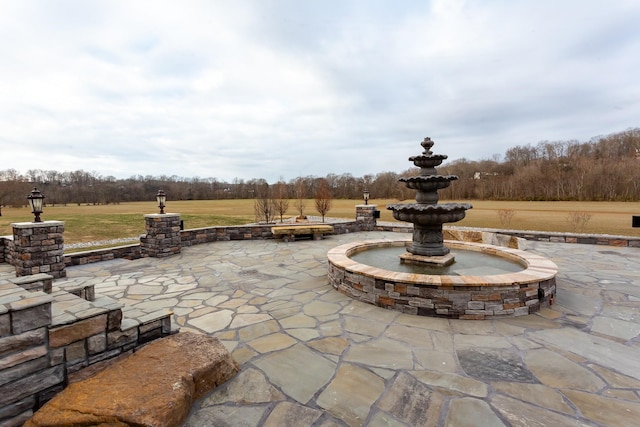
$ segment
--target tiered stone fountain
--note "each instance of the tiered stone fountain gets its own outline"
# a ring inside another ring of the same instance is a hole
[[[436,169],[448,156],[440,154],[433,154],[431,149],[435,143],[428,136],[420,143],[424,150],[422,154],[408,158],[420,169],[419,175],[414,177],[400,179],[408,188],[417,190],[416,203],[404,204],[391,204],[386,207],[393,211],[394,219],[414,223],[412,244],[407,249],[407,253],[401,256],[401,260],[406,263],[422,263],[440,266],[447,266],[454,262],[454,256],[444,244],[442,229],[443,223],[457,222],[464,218],[467,210],[472,208],[471,204],[461,203],[454,203],[438,204],[439,199],[438,190],[449,187],[451,182],[459,178],[454,175],[438,175]]]
[[[516,316],[530,314],[553,302],[556,291],[555,277],[558,267],[548,259],[511,247],[500,247],[483,243],[485,232],[473,230],[457,233],[462,240],[443,240],[443,224],[461,220],[472,206],[464,203],[452,203],[438,204],[438,190],[449,186],[458,177],[450,175],[438,175],[436,169],[448,156],[431,153],[433,141],[426,137],[421,143],[424,153],[409,158],[420,170],[419,175],[401,180],[410,188],[417,190],[416,203],[387,205],[397,220],[411,222],[414,227],[412,239],[381,240],[365,240],[335,247],[328,251],[328,281],[335,289],[356,299],[385,308],[418,315],[465,319],[485,319],[502,316]],[[488,264],[512,263],[508,268],[487,269]],[[459,262],[454,262],[454,253],[458,254]],[[394,255],[386,257],[389,248]],[[381,252],[385,254],[381,259],[377,255]]]

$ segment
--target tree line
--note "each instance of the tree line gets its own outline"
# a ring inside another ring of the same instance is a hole
[[[438,168],[438,173],[444,175],[451,174],[460,177],[448,188],[440,191],[441,199],[549,200],[575,200],[640,201],[640,128],[632,128],[625,131],[597,137],[585,142],[574,141],[546,141],[509,148],[504,155],[476,161],[460,159],[445,164]],[[46,197],[45,202],[49,205],[85,204],[117,204],[123,202],[153,200],[158,189],[162,188],[171,200],[252,199],[265,198],[265,192],[278,192],[268,197],[275,199],[313,199],[321,188],[325,199],[327,190],[333,199],[360,199],[367,188],[373,198],[406,200],[415,198],[415,193],[397,181],[401,178],[418,175],[417,167],[400,172],[385,172],[356,178],[350,173],[328,175],[324,177],[302,176],[287,181],[281,179],[272,184],[261,178],[245,180],[240,177],[228,182],[212,178],[137,175],[122,179],[81,170],[70,172],[34,169],[22,174],[14,169],[0,170],[0,206],[25,206],[27,195],[35,185]]]

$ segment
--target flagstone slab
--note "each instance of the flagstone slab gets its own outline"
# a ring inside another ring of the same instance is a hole
[[[305,328],[299,328],[295,329],[287,329],[287,333],[301,341],[307,341],[315,339],[320,336],[319,332],[315,329]]]
[[[405,345],[399,342],[384,338],[357,344],[352,344],[347,352],[344,356],[344,360],[357,363],[378,367],[392,369],[414,369],[413,356],[410,349]]]
[[[433,348],[433,346],[429,332],[422,329],[408,326],[394,324],[389,326],[384,333],[384,336],[391,339],[398,340],[416,347],[427,348]]]
[[[540,384],[534,384],[511,382],[493,382],[492,387],[497,391],[516,399],[520,400],[542,407],[572,415],[574,412],[570,406],[566,404],[562,395],[554,389]]]
[[[208,333],[217,332],[227,327],[231,322],[234,312],[230,310],[225,309],[200,316],[196,318],[190,318],[188,322],[191,325]]]
[[[303,314],[298,314],[282,319],[278,319],[283,328],[287,329],[288,328],[312,328],[316,326],[317,322],[314,318]]]
[[[477,379],[493,381],[494,380],[500,380],[533,383],[537,382],[536,378],[527,368],[524,364],[520,356],[508,349],[496,349],[477,348],[473,349],[465,349],[457,351],[458,360],[462,368],[466,374]]]
[[[640,323],[638,323],[601,316],[595,316],[592,320],[592,326],[591,328],[592,332],[596,332],[601,334],[619,338],[626,341],[637,337],[640,333]]]
[[[542,407],[533,405],[502,395],[498,394],[491,399],[490,404],[497,410],[500,415],[514,426],[540,427],[559,426],[589,427],[594,425],[576,418],[578,417],[564,415],[551,411]]]
[[[289,427],[310,426],[322,415],[322,411],[290,402],[280,402],[273,410],[265,421],[262,427]]]
[[[314,301],[305,305],[303,310],[306,315],[311,316],[320,316],[332,314],[336,313],[341,310],[341,306],[337,304],[321,301]]]
[[[259,427],[264,414],[268,412],[269,408],[266,404],[257,406],[219,406],[203,408],[196,411],[189,417],[183,425],[183,427],[223,426],[244,427]]]
[[[602,424],[608,426],[630,426],[640,420],[640,403],[626,400],[616,399],[600,396],[575,390],[563,390],[562,392],[578,409],[585,418]]]
[[[297,343],[295,339],[288,335],[280,332],[260,337],[248,342],[248,345],[258,352],[261,353],[267,353],[287,348]]]
[[[458,369],[456,360],[450,352],[426,349],[414,348],[413,353],[416,361],[424,369],[437,371],[455,373]]]
[[[465,426],[488,426],[495,427],[506,426],[494,412],[488,404],[483,400],[467,397],[457,399],[453,399],[450,403],[444,425],[448,427]]]
[[[200,407],[207,407],[223,403],[248,404],[255,404],[273,402],[285,400],[286,396],[269,383],[264,374],[255,368],[249,368],[243,370],[235,377],[223,386],[218,388],[200,403]]]
[[[309,347],[313,348],[323,353],[327,353],[335,355],[341,355],[348,346],[349,342],[345,338],[337,337],[328,337],[308,342]]]
[[[335,375],[336,364],[310,350],[301,343],[290,348],[266,356],[252,363],[264,372],[272,383],[276,385],[285,393],[304,405]],[[308,368],[313,365],[313,369]]]
[[[576,389],[593,392],[597,392],[606,385],[601,379],[589,370],[566,358],[547,349],[536,349],[527,352],[524,359],[527,366],[543,384],[556,388],[567,388]]]
[[[599,337],[593,336],[573,328],[562,328],[562,329],[550,331],[551,330],[537,331],[529,334],[529,338],[533,339],[547,345],[551,345],[560,348],[564,348],[573,353],[583,357],[602,366],[612,368],[621,373],[634,378],[640,380],[640,364],[637,363],[638,353],[638,348],[629,347],[619,343]]]
[[[238,330],[239,338],[244,341],[248,341],[256,338],[262,336],[270,334],[275,332],[280,331],[280,327],[277,321],[273,320],[263,322],[254,324],[242,328]]]
[[[445,393],[464,394],[475,397],[484,398],[488,396],[488,388],[486,384],[476,380],[452,373],[437,372],[425,370],[416,370],[409,373],[426,385],[438,388],[440,393]]]
[[[414,377],[405,373],[400,373],[391,386],[380,400],[377,405],[381,409],[397,418],[413,426],[423,426],[436,425],[440,415],[440,410],[443,400],[437,393],[433,393],[425,384],[420,382]]]
[[[374,403],[380,396],[384,390],[384,380],[371,372],[354,365],[345,363],[340,366],[334,378],[317,399],[317,404],[334,416],[344,421],[350,426],[363,426]]]
[[[375,412],[371,417],[367,425],[370,427],[409,427],[407,424],[383,412]]]
[[[487,348],[500,348],[504,349],[511,348],[511,343],[506,338],[486,335],[470,335],[456,334],[454,337],[454,345],[456,349],[462,349],[482,347]]]
[[[232,328],[239,328],[250,325],[267,321],[272,320],[271,316],[267,314],[236,314],[230,326]]]
[[[360,317],[352,316],[343,316],[344,322],[344,329],[347,331],[352,332],[363,335],[367,335],[371,337],[377,337],[381,335],[383,331],[387,328],[387,323],[380,321],[373,322],[369,319]]]

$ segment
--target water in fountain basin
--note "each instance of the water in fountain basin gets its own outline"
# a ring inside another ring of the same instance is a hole
[[[360,263],[391,271],[432,275],[463,275],[480,276],[495,275],[521,271],[525,268],[518,263],[504,258],[482,252],[461,250],[451,250],[455,257],[455,263],[446,267],[437,267],[414,264],[404,264],[400,262],[399,256],[407,251],[404,247],[379,247],[365,250],[351,255],[350,258]]]

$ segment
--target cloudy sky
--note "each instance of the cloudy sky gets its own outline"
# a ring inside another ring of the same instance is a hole
[[[408,157],[420,153],[419,142],[428,135],[436,142],[435,152],[475,160],[502,155],[509,147],[547,140],[583,140],[640,125],[640,3],[636,0],[442,0],[396,1],[304,0],[58,1],[0,0],[0,169],[85,170],[119,178],[141,175],[217,178],[221,180],[264,178],[270,182],[302,176],[350,173],[356,176],[409,169]]]

